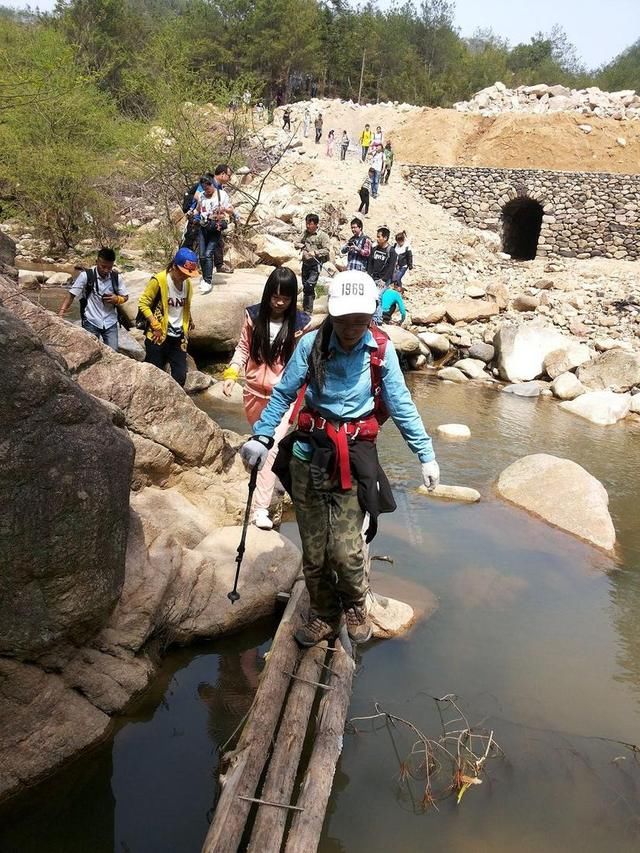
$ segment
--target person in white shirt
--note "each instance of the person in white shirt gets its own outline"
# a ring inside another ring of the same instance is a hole
[[[222,232],[228,225],[228,215],[233,212],[227,192],[211,180],[206,179],[203,183],[203,194],[198,201],[197,214],[199,220],[198,249],[203,280],[200,289],[201,293],[209,293],[212,289],[212,282],[214,261],[219,244],[222,238]]]
[[[58,312],[59,317],[65,317],[75,297],[79,297],[82,323],[83,328],[111,348],[118,351],[118,306],[124,304],[128,299],[128,294],[121,275],[113,269],[116,257],[114,249],[103,247],[98,252],[95,266],[80,273],[69,289]]]
[[[382,147],[378,145],[372,158],[372,168],[374,169],[375,173],[372,184],[371,194],[373,198],[377,198],[379,185],[383,168],[384,168],[384,156]]]

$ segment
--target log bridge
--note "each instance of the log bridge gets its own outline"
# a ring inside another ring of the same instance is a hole
[[[293,637],[306,615],[309,598],[301,578],[295,584],[266,660],[259,687],[235,749],[224,754],[221,762],[220,795],[201,853],[236,853],[239,849],[257,853],[312,853],[317,849],[337,762],[341,751],[355,665],[346,630],[331,647],[326,642],[302,651]],[[308,736],[311,746],[302,753]]]

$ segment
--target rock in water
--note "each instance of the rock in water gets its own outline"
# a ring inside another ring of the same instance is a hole
[[[3,405],[0,409],[0,431],[3,437],[2,464],[0,468],[0,504],[2,511],[0,539],[0,654],[31,659],[58,642],[80,643],[106,620],[116,601],[123,583],[129,512],[129,486],[133,464],[134,448],[124,431],[114,426],[106,408],[79,387],[45,348],[31,329],[14,315],[0,307],[0,343],[4,358]]]
[[[513,394],[520,397],[538,397],[549,387],[549,383],[538,380],[533,380],[528,382],[518,383],[506,386],[503,388],[503,392]]]
[[[599,425],[611,425],[616,423],[627,415],[630,409],[631,399],[629,394],[617,394],[611,391],[594,391],[585,393],[573,400],[561,403],[561,408]]]
[[[463,424],[457,424],[453,423],[451,424],[442,424],[437,427],[437,432],[441,435],[451,438],[460,438],[465,439],[470,438],[471,434],[469,427]]]
[[[484,361],[471,358],[465,358],[456,362],[453,366],[456,369],[461,371],[471,379],[477,379],[485,377],[485,363]]]
[[[437,375],[440,380],[448,380],[454,382],[461,383],[469,381],[467,376],[460,370],[454,367],[445,367],[438,370]]]
[[[433,490],[428,490],[426,486],[420,486],[418,491],[425,496],[442,499],[469,503],[478,502],[481,498],[480,493],[475,489],[468,487],[440,484]]]
[[[505,499],[539,516],[549,523],[597,546],[609,550],[614,547],[616,534],[608,509],[608,494],[600,482],[577,463],[547,454],[534,454],[522,458],[510,465],[500,474],[497,485],[497,492]]]
[[[573,373],[568,372],[561,374],[555,378],[550,387],[553,394],[560,400],[572,400],[585,393],[585,388]]]
[[[403,602],[375,593],[367,595],[367,611],[372,623],[373,635],[376,639],[387,639],[402,634],[410,628],[415,620],[414,610],[411,606]]]

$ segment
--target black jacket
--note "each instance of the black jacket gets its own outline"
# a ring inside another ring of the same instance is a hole
[[[377,521],[379,514],[394,511],[396,506],[390,484],[378,460],[376,444],[371,441],[349,441],[349,454],[352,478],[357,482],[358,501],[362,510],[369,513],[370,523],[365,535],[365,540],[368,544],[376,535],[378,526]],[[310,475],[314,481],[323,482],[325,472],[333,470],[335,463],[335,446],[324,430],[314,430],[310,432],[296,431],[286,436],[280,443],[278,452],[272,469],[288,493],[291,494],[291,477],[289,469],[293,445],[298,440],[305,441],[313,447],[313,454],[310,463]]]
[[[385,248],[374,245],[368,260],[367,267],[368,274],[375,280],[379,279],[386,282],[391,282],[396,266],[397,257],[394,248],[389,245]]]

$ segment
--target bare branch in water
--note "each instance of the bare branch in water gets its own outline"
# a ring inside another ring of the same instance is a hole
[[[422,732],[413,722],[383,709],[379,703],[374,704],[375,713],[367,716],[353,717],[348,721],[355,733],[362,731],[355,724],[359,722],[372,722],[374,732],[380,728],[375,726],[376,721],[382,720],[390,732],[400,726],[407,728],[416,737],[406,758],[402,759],[397,751],[394,738],[392,740],[399,764],[398,782],[407,787],[415,804],[410,788],[410,781],[424,780],[422,796],[419,802],[419,810],[426,811],[433,807],[437,811],[437,802],[455,793],[459,804],[467,790],[482,783],[481,775],[485,772],[485,764],[490,758],[505,755],[495,739],[494,733],[472,728],[458,703],[458,697],[453,694],[448,694],[442,697],[431,697],[436,705],[441,723],[441,734],[436,737],[430,737]],[[447,711],[454,713],[451,717],[446,716]],[[454,727],[462,723],[462,728]]]

